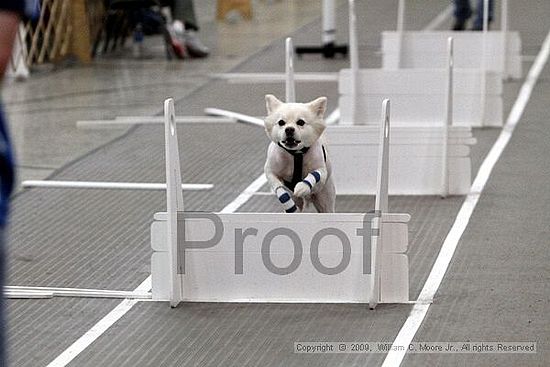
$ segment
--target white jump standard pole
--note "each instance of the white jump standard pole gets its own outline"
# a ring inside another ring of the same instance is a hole
[[[354,125],[358,125],[358,117],[356,113],[358,104],[358,87],[359,71],[360,67],[359,62],[357,28],[356,20],[355,1],[353,0],[348,0],[349,18],[349,31],[350,53],[350,68],[352,75],[350,83],[350,92],[352,99],[351,110],[352,124]]]
[[[486,108],[487,98],[487,65],[488,39],[489,13],[489,0],[483,0],[483,13],[482,36],[482,48],[481,71],[482,74],[481,77],[481,126],[486,125],[486,117],[487,113]]]
[[[176,131],[174,100],[170,98],[164,101],[165,133],[166,173],[167,201],[167,232],[166,237],[170,248],[169,255],[169,265],[171,270],[170,285],[170,303],[171,307],[176,307],[183,298],[183,286],[182,277],[179,270],[178,261],[177,215],[178,211],[184,211],[183,194],[181,188],[181,177],[178,145]]]
[[[348,47],[345,45],[336,45],[336,33],[335,0],[323,0],[322,21],[323,28],[322,39],[322,46],[315,47],[305,46],[297,47],[295,52],[299,55],[306,54],[321,54],[326,58],[333,58],[338,54],[347,55],[348,51]]]
[[[293,47],[292,38],[288,36],[285,43],[286,48],[285,57],[285,72],[286,76],[285,83],[286,99],[286,103],[295,103],[296,101],[295,85],[294,76],[294,51]]]
[[[446,101],[445,105],[446,109],[446,117],[443,126],[443,141],[442,148],[443,146],[442,159],[442,184],[441,197],[446,198],[449,194],[449,182],[448,159],[448,141],[449,129],[453,123],[453,46],[453,37],[448,37],[448,45],[447,82]]]
[[[398,69],[401,67],[402,49],[403,44],[404,30],[405,6],[405,0],[399,0],[398,7],[397,30],[398,35],[397,58],[397,65],[396,65]]]
[[[508,74],[508,60],[507,62],[508,54],[508,0],[502,0],[501,13],[501,23],[502,45],[503,67],[504,72],[505,70],[506,79],[510,79],[510,76]]]
[[[379,149],[378,156],[377,189],[375,203],[375,216],[372,220],[371,225],[372,230],[371,239],[371,293],[369,299],[369,308],[374,309],[380,301],[381,270],[380,261],[383,251],[381,247],[381,242],[383,227],[383,222],[382,215],[388,213],[388,195],[389,173],[389,150],[390,128],[390,100],[384,99],[382,106],[382,119],[380,127]]]

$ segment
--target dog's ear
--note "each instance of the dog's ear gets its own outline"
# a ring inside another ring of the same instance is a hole
[[[277,109],[283,102],[282,102],[275,97],[274,95],[269,94],[265,96],[266,106],[267,111],[268,115],[269,115]]]
[[[326,108],[327,102],[327,98],[325,97],[320,97],[309,103],[307,105],[314,114],[319,118],[323,118]]]

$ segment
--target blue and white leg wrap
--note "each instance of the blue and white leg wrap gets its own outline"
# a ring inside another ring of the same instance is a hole
[[[315,185],[320,181],[321,177],[321,176],[319,172],[320,171],[314,170],[306,176],[304,180],[301,182],[303,182],[309,186],[310,190],[312,190]]]
[[[275,192],[285,211],[285,212],[290,213],[296,212],[297,210],[295,203],[290,194],[286,189],[281,186],[276,189]]]

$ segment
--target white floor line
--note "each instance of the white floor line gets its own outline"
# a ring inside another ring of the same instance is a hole
[[[81,353],[135,306],[139,302],[145,300],[129,299],[125,299],[83,335],[56,358],[46,367],[65,367],[75,358]],[[257,178],[235,199],[221,210],[221,213],[231,213],[236,211],[250,199],[267,181],[264,174]],[[147,277],[133,292],[138,293],[143,293],[151,291],[151,276]]]
[[[137,299],[125,299],[83,335],[55,359],[46,366],[49,367],[63,367],[68,364],[97,339],[107,330],[139,302]],[[151,276],[148,276],[133,292],[148,292],[151,288]]]
[[[493,169],[509,141],[522,115],[529,100],[534,87],[548,59],[550,52],[550,32],[549,32],[533,65],[520,91],[508,118],[497,140],[483,162],[453,225],[444,242],[439,254],[419,296],[419,301],[431,301],[435,295],[441,283],[451,261],[460,239],[466,228],[480,197]],[[416,304],[393,342],[393,346],[409,346],[427,314],[430,304]],[[400,365],[406,353],[407,347],[402,351],[398,351],[392,348],[381,367],[396,367]]]

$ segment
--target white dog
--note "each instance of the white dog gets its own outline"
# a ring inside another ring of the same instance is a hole
[[[326,97],[320,97],[309,103],[283,103],[272,95],[265,95],[268,116],[265,120],[265,130],[272,141],[268,148],[265,172],[269,183],[283,206],[284,210],[289,213],[303,210],[306,205],[311,201],[318,212],[334,212],[335,204],[335,189],[331,176],[331,167],[324,144],[322,136],[326,126],[323,119],[327,101]]]

